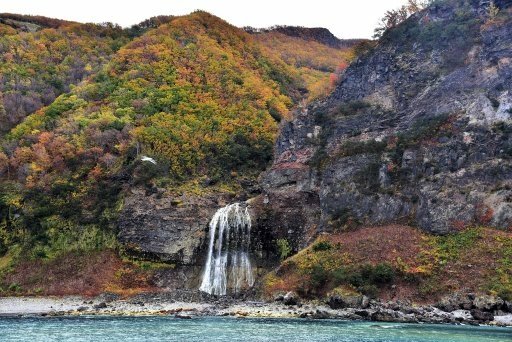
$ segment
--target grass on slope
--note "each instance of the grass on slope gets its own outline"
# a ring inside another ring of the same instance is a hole
[[[159,290],[152,281],[155,270],[172,267],[168,265],[155,264],[150,267],[142,264],[121,259],[114,250],[105,250],[103,251],[79,252],[70,252],[51,260],[44,260],[38,259],[21,261],[15,268],[0,268],[0,273],[3,277],[0,281],[0,295],[16,296],[21,295],[78,295],[93,296],[106,292],[116,293],[125,296],[132,295],[143,292],[154,292]]]
[[[269,297],[276,292],[294,290],[306,297],[322,297],[335,288],[340,286],[385,299],[408,299],[418,302],[427,302],[435,300],[448,293],[462,290],[476,292],[493,293],[512,300],[512,233],[483,228],[471,228],[455,234],[443,236],[431,236],[411,227],[394,225],[381,227],[363,228],[355,231],[321,236],[309,247],[284,261],[278,270],[267,275],[263,282],[262,292]]]

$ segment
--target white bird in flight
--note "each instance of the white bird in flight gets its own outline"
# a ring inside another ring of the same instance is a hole
[[[157,163],[154,159],[147,156],[142,156],[141,159],[141,161],[147,161],[152,163],[156,165]]]

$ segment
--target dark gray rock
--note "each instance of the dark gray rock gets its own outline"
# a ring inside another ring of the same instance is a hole
[[[289,291],[283,298],[283,304],[291,306],[293,305],[297,305],[299,302],[299,297],[295,292]]]
[[[93,306],[93,308],[99,310],[97,309],[102,309],[107,308],[107,304],[105,302],[101,302]]]
[[[284,295],[282,294],[277,295],[274,299],[274,301],[278,302],[282,302],[284,299]]]
[[[101,294],[95,298],[96,301],[109,303],[115,301],[119,299],[120,297],[118,294],[109,292],[106,292]],[[88,303],[90,304],[94,303],[92,301]]]
[[[180,314],[176,314],[174,317],[178,319],[192,319],[192,317],[188,315]]]
[[[334,294],[329,296],[327,303],[331,309],[353,308],[364,309],[369,308],[369,300],[366,296],[362,295],[348,295]]]
[[[207,239],[208,224],[215,211],[228,203],[228,199],[221,196],[196,197],[185,195],[178,197],[157,193],[148,195],[144,189],[132,189],[131,194],[126,197],[124,207],[119,220],[119,240],[124,245],[128,252],[142,258],[159,260],[180,265],[192,266],[201,265],[199,251]]]
[[[332,318],[330,314],[328,312],[321,310],[316,310],[314,313],[309,316],[310,317],[314,319],[328,319]]]
[[[494,320],[494,316],[491,312],[487,312],[476,309],[472,309],[474,310],[471,310],[471,314],[476,320],[484,322],[488,322]]]
[[[512,100],[512,21],[480,31],[479,26],[486,19],[479,16],[477,4],[465,7],[449,1],[419,13],[402,25],[400,35],[389,34],[381,40],[376,48],[353,63],[345,72],[334,93],[328,98],[297,109],[293,121],[284,123],[276,145],[274,165],[260,177],[270,219],[280,227],[287,227],[289,238],[299,247],[309,240],[311,232],[334,231],[353,221],[364,224],[379,224],[406,222],[433,233],[443,234],[469,225],[478,224],[504,229],[512,225],[512,161],[511,150]],[[462,24],[469,30],[464,37],[464,45],[455,50],[457,36],[424,38],[421,34],[430,23],[439,28],[450,24],[462,10],[471,19]]]
[[[381,311],[374,312],[371,316],[371,320],[373,321],[388,322],[396,322],[398,318],[398,314],[396,312],[392,311],[381,310]]]
[[[473,306],[473,300],[466,294],[460,293],[456,293],[449,296],[442,298],[440,302],[438,302],[435,306],[441,310],[448,312],[450,312],[461,309],[470,310]]]
[[[366,310],[359,310],[355,311],[355,313],[356,314],[361,317],[363,318],[367,318],[371,315],[370,311]]]
[[[506,301],[505,301],[503,305],[503,307],[502,307],[505,312],[512,313],[512,302]]]

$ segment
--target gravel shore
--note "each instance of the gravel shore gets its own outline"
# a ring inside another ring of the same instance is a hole
[[[366,309],[354,308],[332,309],[328,306],[319,302],[306,302],[295,305],[286,305],[281,302],[231,301],[187,302],[171,300],[161,295],[144,295],[123,299],[110,295],[102,295],[94,298],[72,297],[0,297],[0,316],[6,317],[41,316],[105,315],[128,316],[163,315],[171,315],[177,318],[190,319],[200,316],[231,316],[240,318],[249,317],[264,317],[287,318],[362,320],[393,322],[467,324],[486,324],[504,326],[512,326],[512,314],[508,313],[494,316],[492,320],[487,321],[476,319],[469,310],[455,310],[451,312],[446,312],[432,306],[413,307],[398,303],[390,303],[372,302]]]

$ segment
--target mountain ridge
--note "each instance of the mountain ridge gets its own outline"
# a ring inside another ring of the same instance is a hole
[[[287,36],[299,38],[310,41],[315,41],[333,48],[344,48],[351,47],[365,40],[366,39],[359,39],[355,38],[349,39],[340,39],[330,32],[327,28],[317,27],[312,28],[299,26],[280,25],[276,25],[268,28],[263,28],[243,27],[244,30],[252,34],[257,34],[277,32],[287,35]]]

